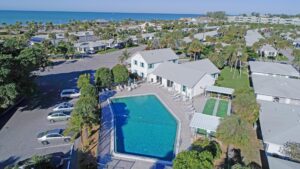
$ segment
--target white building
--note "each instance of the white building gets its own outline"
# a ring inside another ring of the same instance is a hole
[[[213,78],[217,79],[220,73],[220,70],[208,59],[204,59],[200,60],[194,61],[183,63],[182,66],[202,72],[206,72],[206,73],[211,75]]]
[[[270,76],[277,77],[275,76],[290,78],[300,78],[300,74],[299,73],[292,65],[286,64],[277,63],[271,62],[253,61],[249,61],[249,63],[251,74],[258,75],[266,76]]]
[[[259,49],[259,52],[260,56],[265,57],[267,57],[276,58],[278,54],[278,52],[275,48],[268,44],[267,44],[263,46]]]
[[[164,49],[159,49],[155,50],[141,51],[134,54],[131,58],[131,72],[133,73],[137,73],[140,77],[144,78],[148,76],[148,74],[155,70],[161,63],[168,62],[178,63],[178,58],[179,58],[172,49],[168,48]]]
[[[258,17],[254,16],[227,16],[227,21],[233,23],[254,23],[271,24],[277,24],[294,25],[300,25],[300,18],[288,18],[272,17],[262,16]]]
[[[101,41],[96,41],[94,42],[86,42],[78,43],[74,44],[75,50],[80,53],[87,53],[89,52],[94,53],[98,51],[106,48],[106,44]]]
[[[218,36],[218,31],[216,30],[212,31],[206,32],[196,34],[195,33],[194,38],[199,40],[202,41],[206,41],[206,39],[209,35],[209,37],[214,37]]]
[[[94,41],[98,40],[96,36],[94,36],[94,32],[92,31],[81,31],[77,32],[73,32],[69,33],[69,35],[73,35],[77,37],[77,42],[83,42]]]
[[[257,100],[260,100],[274,102],[289,104],[300,105],[300,81],[299,79],[295,79],[283,77],[275,76],[265,76],[253,74],[251,76],[252,78],[252,82],[254,90]]]
[[[167,62],[159,65],[153,72],[148,75],[147,80],[152,83],[158,83],[162,86],[168,88],[169,88],[174,91],[186,96],[189,98],[199,95],[204,93],[206,87],[214,85],[215,81],[215,80],[210,74],[186,67],[181,64],[178,64]]]
[[[274,154],[282,156],[287,156],[281,152],[281,149],[285,143],[289,141],[299,143],[300,141],[300,135],[298,134],[300,130],[300,126],[299,124],[300,118],[299,114],[300,110],[300,106],[277,103],[265,101],[257,101],[260,105],[260,116],[259,114],[260,125],[263,137],[265,150],[267,154],[274,155]]]

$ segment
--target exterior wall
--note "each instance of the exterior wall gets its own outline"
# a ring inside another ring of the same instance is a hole
[[[139,76],[143,76],[141,75],[144,74],[144,77],[148,77],[148,75],[154,71],[162,62],[157,63],[153,63],[153,68],[149,68],[149,65],[143,58],[139,53],[136,53],[133,57],[132,55],[131,62],[131,67],[130,69],[132,73],[135,73],[136,72]],[[141,68],[140,63],[144,63],[144,67],[142,67]],[[137,65],[134,64],[135,59],[137,61]],[[178,63],[178,60],[175,60],[174,63]],[[172,61],[174,60],[170,61],[168,62],[174,62]]]
[[[277,144],[266,142],[264,143],[266,144],[265,151],[268,153],[273,154],[277,154],[283,156],[285,155],[281,153],[280,150],[280,149],[282,146]]]
[[[146,76],[147,78],[148,72],[148,64],[146,62],[139,53],[135,54],[131,59],[131,71],[132,73],[136,73],[140,76],[142,76],[143,73],[145,78]],[[144,63],[144,67],[139,66],[141,65],[139,64]],[[137,65],[135,65],[134,61],[136,60],[137,61]]]
[[[257,94],[256,99],[261,100],[268,101],[272,101],[275,99],[271,96],[269,96]]]
[[[200,81],[194,86],[192,95],[193,97],[204,93],[205,88],[208,86],[213,86],[215,83],[215,79],[209,75],[207,73],[205,76],[204,74],[204,78],[203,76]]]

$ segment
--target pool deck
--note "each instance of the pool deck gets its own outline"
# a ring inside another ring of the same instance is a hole
[[[187,105],[182,101],[174,101],[172,96],[168,90],[151,84],[144,83],[137,88],[131,91],[124,91],[113,94],[109,96],[104,96],[100,97],[102,109],[102,114],[101,121],[102,125],[100,133],[99,143],[98,150],[98,160],[99,168],[122,168],[126,169],[155,168],[162,168],[164,165],[158,162],[154,162],[123,157],[112,155],[114,154],[111,146],[112,142],[111,135],[112,137],[113,128],[112,113],[106,98],[111,97],[117,97],[150,94],[154,94],[159,97],[159,98],[177,118],[180,122],[180,131],[178,141],[178,152],[189,149],[191,145],[192,141],[192,132],[189,126],[190,121],[192,114],[188,112]],[[166,165],[165,168],[171,167]]]

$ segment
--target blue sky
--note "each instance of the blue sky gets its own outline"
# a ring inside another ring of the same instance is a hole
[[[75,11],[108,12],[133,12],[140,13],[138,12],[149,13],[188,13],[203,14],[209,11],[215,11],[220,10],[225,11],[229,14],[234,14],[249,13],[253,11],[264,13],[278,13],[295,14],[300,13],[300,0],[0,0],[0,10],[30,10],[53,11]]]

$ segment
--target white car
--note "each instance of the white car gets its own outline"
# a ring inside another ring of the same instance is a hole
[[[56,106],[53,110],[54,111],[72,111],[74,109],[73,104],[72,104],[68,102],[64,102]]]
[[[63,141],[65,142],[69,142],[71,141],[71,137],[69,136],[64,136],[63,134],[64,130],[62,129],[55,129],[47,131],[46,131],[38,134],[37,139],[40,142],[44,145],[46,144],[59,142]]]
[[[79,90],[75,89],[66,89],[62,90],[62,92],[60,93],[60,97],[63,99],[68,98],[76,98],[80,96],[80,94]]]
[[[52,112],[48,114],[47,119],[49,121],[53,123],[57,121],[65,121],[70,119],[71,117],[71,112],[67,111],[55,111],[57,112]]]

